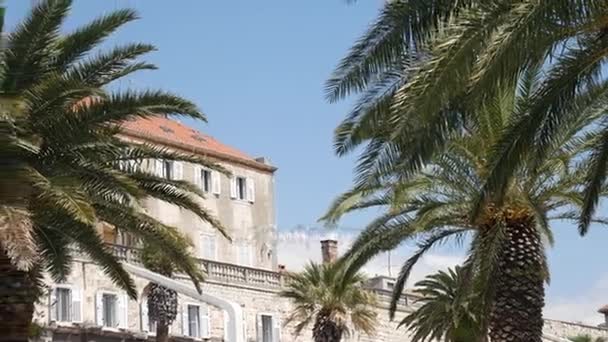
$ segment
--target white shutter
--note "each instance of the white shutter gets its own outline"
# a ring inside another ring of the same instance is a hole
[[[253,179],[251,178],[246,178],[246,182],[247,188],[246,190],[247,200],[252,203],[255,201],[255,184]]]
[[[230,196],[232,199],[236,199],[237,197],[237,178],[233,176],[231,176],[230,181]]]
[[[83,291],[81,291],[81,289],[75,287],[71,289],[72,307],[72,321],[75,322],[82,322],[82,311],[83,295]]]
[[[201,174],[202,176],[202,170],[200,166],[196,165],[194,165],[194,181],[193,183],[197,186],[202,189],[203,187],[202,179]]]
[[[159,159],[156,159],[155,162],[155,170],[154,172],[155,176],[160,177],[164,177],[164,165],[163,160]]]
[[[176,180],[182,180],[183,178],[183,163],[178,161],[174,161],[172,164],[173,170],[173,179]]]
[[[210,315],[209,308],[207,304],[202,304],[200,307],[200,336],[203,338],[208,338],[210,335]]]
[[[128,298],[126,294],[123,294],[118,296],[117,319],[118,317],[118,327],[123,329],[127,329],[128,327]]]
[[[219,195],[221,191],[221,176],[219,172],[215,171],[211,171],[211,181],[212,193],[216,195]]]
[[[273,331],[272,336],[273,342],[280,342],[280,338],[281,328],[280,320],[278,315],[273,315],[272,318]]]
[[[149,329],[150,325],[149,322],[148,311],[147,298],[142,298],[140,305],[140,313],[141,331],[146,332],[150,332]]]
[[[262,316],[261,314],[257,314],[256,317],[256,332],[257,337],[256,341],[258,341],[262,342],[263,340],[263,321]]]
[[[103,294],[99,291],[96,295],[95,307],[96,309],[96,323],[99,327],[104,325],[103,312]]]
[[[51,322],[57,320],[56,314],[57,312],[56,308],[57,300],[56,294],[57,294],[56,288],[54,288],[49,291],[49,318]]]
[[[188,309],[188,305],[186,304],[182,306],[182,335],[187,336],[188,336],[189,324]]]

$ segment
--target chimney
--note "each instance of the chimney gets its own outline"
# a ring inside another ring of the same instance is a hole
[[[321,243],[322,257],[323,263],[332,263],[336,261],[338,256],[338,242],[337,240],[329,239],[325,239],[327,240],[322,240]]]
[[[608,327],[608,305],[606,305],[602,307],[597,311],[600,313],[604,315],[605,322],[604,322],[603,326]]]

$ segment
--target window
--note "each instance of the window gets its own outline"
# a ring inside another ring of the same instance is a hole
[[[241,200],[245,200],[246,198],[246,178],[242,177],[237,177],[236,179],[237,193],[237,198]]]
[[[272,320],[272,316],[262,315],[262,341],[265,342],[271,342],[273,341]]]
[[[217,258],[216,238],[214,235],[208,234],[202,234],[201,237],[202,241],[201,242],[201,255],[203,259],[214,260],[218,259]]]
[[[200,337],[200,310],[199,306],[192,305],[188,305],[188,336],[195,337]]]
[[[117,310],[117,300],[118,302],[117,295],[104,293],[102,296],[103,326],[108,327],[118,327]]]
[[[198,338],[205,338],[209,337],[209,315],[208,306],[205,304],[187,304],[184,309],[183,314],[183,333],[188,336]]]
[[[237,249],[237,264],[248,266],[252,266],[253,264],[253,255],[251,246],[247,243],[241,243],[236,245]]]
[[[174,178],[173,171],[173,162],[171,161],[163,160],[162,164],[163,166],[163,177],[170,180]]]
[[[211,190],[212,182],[211,175],[211,171],[202,169],[200,174],[201,180],[201,189],[205,192],[210,192]]]
[[[395,283],[393,282],[387,282],[387,288],[392,290],[393,288],[394,290]]]
[[[57,321],[66,322],[72,322],[72,291],[67,288],[57,288],[55,296],[56,300],[55,305],[55,316]]]

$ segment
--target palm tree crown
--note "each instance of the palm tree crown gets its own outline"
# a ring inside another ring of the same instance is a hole
[[[375,303],[375,295],[361,287],[365,279],[359,272],[348,272],[341,262],[324,264],[320,265],[312,262],[306,266],[302,272],[289,274],[287,288],[279,294],[284,297],[291,299],[295,307],[285,323],[295,323],[295,334],[299,336],[305,328],[313,323],[313,337],[316,342],[339,342],[343,336],[349,336],[354,330],[370,334],[374,334],[376,320]]]
[[[205,120],[204,114],[191,102],[171,93],[157,90],[114,90],[109,85],[140,70],[156,69],[154,65],[138,60],[140,56],[154,50],[153,46],[141,43],[127,44],[94,55],[90,53],[106,38],[123,25],[138,18],[133,10],[118,10],[103,16],[68,34],[62,34],[59,30],[70,9],[71,0],[48,0],[39,2],[28,17],[8,35],[7,47],[1,53],[0,82],[0,246],[15,264],[26,270],[36,263],[41,263],[58,282],[66,278],[71,266],[71,246],[75,246],[91,256],[115,282],[132,296],[136,296],[133,282],[107,248],[97,231],[99,224],[103,222],[157,247],[175,261],[180,271],[189,275],[198,287],[203,274],[189,251],[183,248],[184,238],[175,228],[165,225],[142,211],[142,201],[148,197],[154,197],[188,210],[223,231],[221,224],[200,205],[197,196],[203,196],[200,190],[184,181],[167,179],[151,173],[145,166],[150,160],[163,159],[203,164],[224,171],[220,167],[202,158],[146,144],[132,144],[116,137],[122,122],[136,118],[170,114],[179,115]]]
[[[465,118],[478,113],[477,109],[492,101],[505,83],[515,82],[522,70],[541,64],[546,71],[539,86],[529,98],[525,115],[511,117],[492,154],[488,155],[488,169],[483,196],[506,196],[509,181],[529,157],[544,157],[552,144],[561,139],[558,131],[562,121],[572,120],[567,114],[576,114],[574,97],[594,86],[606,95],[606,77],[600,72],[608,61],[608,38],[606,20],[608,6],[605,1],[588,0],[576,1],[558,0],[554,1],[512,0],[487,1],[483,0],[396,0],[385,3],[377,19],[344,57],[327,83],[327,99],[336,101],[352,94],[362,94],[351,112],[336,130],[335,147],[338,154],[348,153],[361,144],[367,144],[362,153],[357,171],[359,184],[372,182],[388,170],[398,170],[404,177],[416,172],[432,159],[436,151],[444,149],[452,136],[464,128]],[[590,163],[584,186],[586,190],[580,220],[581,234],[587,231],[608,167],[608,146],[605,142],[608,136],[607,130],[594,144],[594,161]],[[605,117],[598,117],[594,125],[606,127]]]
[[[444,340],[448,342],[460,342],[479,341],[480,328],[475,295],[464,298],[458,293],[465,280],[463,270],[460,266],[446,271],[439,271],[416,283],[413,293],[421,298],[416,301],[415,310],[407,316],[400,322],[400,326],[405,326],[413,333],[411,342],[421,342],[435,340]]]
[[[481,312],[481,318],[488,318],[496,307],[509,304],[494,297],[510,288],[509,281],[529,279],[528,295],[536,300],[522,306],[522,312],[531,307],[537,324],[534,334],[539,336],[542,325],[542,279],[549,277],[543,248],[553,240],[549,224],[550,219],[578,220],[577,210],[585,200],[582,190],[589,141],[597,135],[597,129],[581,133],[581,127],[585,127],[603,113],[595,107],[588,106],[571,120],[563,122],[558,131],[560,139],[548,147],[547,158],[540,160],[532,159],[521,165],[507,187],[505,196],[500,199],[483,197],[484,181],[487,174],[492,171],[488,161],[497,140],[512,118],[525,115],[529,98],[540,85],[537,69],[528,69],[515,85],[504,85],[502,91],[476,113],[465,120],[459,133],[451,138],[445,152],[435,153],[430,163],[410,177],[405,177],[397,170],[387,170],[378,181],[363,187],[356,187],[338,198],[323,219],[333,222],[349,211],[378,206],[388,208],[387,212],[370,223],[355,242],[348,256],[354,264],[362,264],[381,251],[394,248],[404,240],[419,239],[419,249],[405,262],[396,282],[391,313],[395,311],[397,302],[412,269],[419,259],[434,246],[450,239],[468,239],[470,245],[467,259],[464,266],[471,284],[483,283],[481,297],[484,308]],[[576,99],[577,103],[588,103],[602,99],[593,87]],[[510,274],[503,285],[494,277]]]

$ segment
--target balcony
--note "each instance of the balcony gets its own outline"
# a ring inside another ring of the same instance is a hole
[[[243,286],[261,289],[267,291],[277,291],[281,289],[284,284],[284,278],[282,274],[278,272],[250,267],[204,259],[199,259],[200,266],[206,271],[206,281],[210,283],[214,283],[239,286]],[[140,249],[122,245],[108,244],[113,255],[120,260],[136,265],[141,266]],[[377,295],[378,304],[382,307],[388,307],[390,303],[392,292],[385,290],[373,288],[368,288]],[[398,307],[402,309],[412,305],[411,300],[416,298],[409,294],[400,296]],[[75,249],[75,258],[88,259],[86,255]]]

